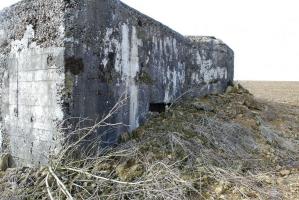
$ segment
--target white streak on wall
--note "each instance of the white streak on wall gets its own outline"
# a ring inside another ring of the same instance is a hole
[[[5,31],[6,30],[0,29],[0,46],[2,46],[7,40],[7,35]]]
[[[200,75],[201,75],[204,82],[208,83],[213,80],[220,79],[227,79],[227,69],[225,68],[218,67],[213,66],[213,60],[209,59],[205,60],[201,58],[200,54],[197,50],[196,57],[196,62],[200,67]],[[199,77],[199,74],[195,72],[194,74],[193,72],[191,77],[194,83],[198,83],[201,81]]]
[[[162,56],[163,48],[163,42],[160,38],[159,43],[159,50],[161,53]]]
[[[104,39],[104,46],[105,48],[103,52],[105,57],[104,58],[102,61],[102,64],[104,65],[104,69],[105,68],[108,62],[108,54],[110,50],[111,52],[111,46],[110,37],[113,32],[113,29],[112,28],[108,28],[107,27],[106,32]],[[105,46],[109,45],[108,46],[108,47]]]
[[[5,95],[4,78],[6,73],[5,73],[6,57],[2,54],[0,54],[0,74],[3,74],[0,81],[0,98],[1,100],[6,97],[5,96],[6,94]],[[5,43],[7,38],[6,33],[4,30],[0,29],[0,46]],[[3,134],[4,134],[2,130],[3,128],[2,129],[3,123],[2,125],[2,120],[0,120],[0,153],[2,152],[3,138]],[[3,113],[3,110],[2,111]]]
[[[173,48],[174,54],[176,59],[178,59],[178,53],[177,42],[175,38],[173,38]]]
[[[196,54],[196,63],[198,66],[202,65],[202,61],[199,51],[197,51]]]
[[[164,82],[166,85],[165,91],[164,102],[168,103],[169,101],[170,103],[171,98],[170,93],[171,81],[170,83],[171,77],[172,72],[170,71],[169,66],[168,66],[166,70],[166,77],[164,78]]]
[[[108,56],[110,52],[111,53],[115,53],[116,56],[115,61],[115,69],[118,73],[120,69],[119,66],[119,60],[121,59],[119,55],[120,48],[120,44],[118,40],[114,38],[111,38],[111,37],[113,33],[114,29],[110,28],[106,28],[106,32],[104,38],[103,37],[104,48],[103,50],[104,56],[102,63],[105,69],[107,64],[109,60]]]
[[[191,79],[193,84],[199,84],[201,81],[200,77],[200,73],[196,72],[195,72],[191,74]]]
[[[182,85],[186,84],[185,83],[185,79],[186,79],[185,75],[186,69],[185,64],[181,62],[179,62],[178,65],[179,72],[178,73],[179,84]]]
[[[2,133],[3,135],[2,128],[2,123],[0,123],[0,154],[2,151],[3,140],[3,136]]]
[[[179,71],[175,70],[177,69],[175,68],[172,70],[170,70],[170,67],[167,67],[166,74],[166,78],[165,76],[164,81],[166,84],[164,100],[165,103],[168,103],[174,100],[177,96],[176,96],[177,94],[180,90],[182,85],[184,85],[185,81],[185,65],[179,62],[177,68]]]
[[[164,55],[161,55],[161,60],[163,60],[167,59],[166,63],[167,62],[171,62],[176,63],[178,64],[176,66],[172,66],[172,70],[170,66],[169,66],[161,72],[165,74],[164,79],[163,77],[163,82],[166,86],[165,87],[165,91],[164,102],[168,103],[172,101],[172,100],[176,98],[176,95],[180,90],[182,86],[185,82],[185,65],[176,59],[178,59],[178,52],[176,39],[168,37],[165,37],[162,43],[163,45],[163,49],[160,49],[161,54],[164,53]],[[161,66],[159,69],[161,70]]]
[[[134,26],[132,29],[131,48],[130,67],[130,84],[129,88],[130,98],[130,127],[131,131],[139,126],[138,111],[138,87],[135,82],[135,78],[139,70],[139,62],[138,51],[138,47],[140,43],[137,37],[136,29]]]
[[[132,27],[131,41],[129,37],[129,32],[130,32],[129,28],[126,24],[122,24],[122,32],[121,55],[121,71],[120,69],[122,79],[126,84],[126,89],[129,96],[130,101],[129,108],[129,118],[130,132],[139,126],[138,111],[138,87],[136,83],[135,79],[139,70],[139,66],[138,47],[143,45],[139,39],[138,40],[136,29],[135,27]],[[116,70],[119,70],[117,66]]]
[[[157,52],[158,50],[158,42],[156,37],[154,35],[152,38],[152,42],[154,45],[154,52]]]
[[[223,79],[227,77],[227,70],[224,68],[216,67],[212,67],[212,60],[206,60],[202,62],[201,71],[201,73],[203,76],[204,81],[208,83],[210,81],[218,79]]]
[[[123,25],[122,26],[122,34],[121,51],[121,65],[120,67],[116,66],[117,67],[116,70],[118,73],[119,71],[122,76],[122,79],[126,78],[125,75],[130,73],[128,71],[129,67],[129,63],[130,49],[129,32],[129,27],[125,24]]]
[[[58,31],[60,39],[62,39],[62,41],[65,37],[65,26],[62,24],[61,24],[58,29]]]

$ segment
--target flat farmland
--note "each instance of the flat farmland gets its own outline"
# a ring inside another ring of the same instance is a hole
[[[277,103],[281,103],[290,105],[299,106],[299,80],[298,82],[270,81],[237,81],[240,83],[253,94],[256,98],[260,99]]]

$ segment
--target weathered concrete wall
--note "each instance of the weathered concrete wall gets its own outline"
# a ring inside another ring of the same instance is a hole
[[[73,64],[80,61],[80,70],[67,74],[74,84],[69,105],[69,116],[99,118],[110,109],[125,91],[129,97],[128,105],[122,109],[112,121],[131,125],[129,130],[133,130],[146,120],[150,103],[166,103],[171,102],[187,90],[198,87],[198,93],[202,94],[213,92],[219,92],[225,88],[228,82],[233,81],[233,53],[231,49],[219,40],[207,37],[194,41],[181,35],[158,22],[115,0],[110,1],[106,0],[96,1],[94,0],[74,3],[70,5],[66,12],[66,36],[68,37],[66,45],[66,59],[74,60]],[[114,143],[116,131],[107,132],[107,140]],[[118,131],[123,132],[123,128]]]
[[[233,79],[233,51],[221,41],[210,37],[194,37],[186,38],[158,22],[146,16],[116,0],[91,0],[87,1],[73,0],[44,0],[32,1],[26,0],[0,13],[0,43],[1,95],[0,99],[2,103],[1,113],[2,119],[0,139],[1,146],[11,152],[17,165],[46,163],[51,152],[59,149],[61,135],[55,126],[62,120],[72,118],[69,124],[75,124],[78,118],[100,119],[114,106],[120,96],[124,95],[128,96],[128,102],[111,118],[110,122],[120,122],[129,125],[115,128],[98,130],[98,134],[102,134],[104,143],[115,143],[119,134],[125,131],[132,131],[147,120],[150,104],[163,103],[170,103],[185,92],[191,90],[190,95],[201,95],[223,91]]]
[[[0,13],[0,65],[1,75],[0,79],[1,109],[1,147],[10,152],[16,165],[31,164],[45,164],[48,160],[49,152],[55,150],[58,144],[56,143],[58,135],[55,124],[63,119],[63,112],[60,103],[60,93],[64,83],[64,53],[63,40],[64,36],[63,25],[63,15],[61,1],[56,0],[52,1],[37,0],[33,1],[23,1],[5,10]]]

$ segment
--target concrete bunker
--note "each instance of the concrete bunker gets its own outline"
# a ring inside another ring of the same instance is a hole
[[[114,122],[120,122],[129,125],[112,130],[98,130],[97,134],[101,134],[105,131],[110,133],[103,137],[110,144],[116,143],[119,135],[126,131],[132,131],[146,121],[148,111],[163,112],[166,106],[188,90],[188,95],[195,96],[222,92],[233,81],[234,59],[233,51],[221,41],[212,37],[185,37],[156,21],[129,7],[118,0],[92,0],[88,1],[72,0],[68,1],[56,0],[24,0],[0,12],[0,88],[1,114],[0,151],[10,153],[16,166],[46,164],[51,156],[58,152],[67,133],[58,128],[58,124],[67,119],[84,118],[95,120],[105,115],[115,104],[124,93],[128,98],[127,102],[109,121]]]

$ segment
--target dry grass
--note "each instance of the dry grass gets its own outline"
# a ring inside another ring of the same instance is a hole
[[[88,128],[76,129],[71,133],[72,137],[78,138],[75,143],[67,143],[58,157],[51,162],[49,166],[41,169],[20,169],[6,174],[3,180],[7,182],[3,184],[0,179],[0,199],[116,199],[183,199],[286,199],[297,199],[299,192],[296,187],[298,174],[295,166],[299,151],[298,128],[299,120],[297,111],[284,109],[283,114],[280,108],[274,109],[267,104],[256,101],[244,88],[235,86],[233,91],[222,95],[211,95],[201,98],[183,101],[174,105],[164,113],[155,116],[144,125],[122,139],[121,143],[117,148],[103,149],[96,154],[86,148],[83,152],[81,146],[86,144],[85,140],[99,127],[121,125],[105,123],[107,119],[111,116],[125,103],[125,99],[115,106],[106,117]],[[286,175],[279,175],[281,170],[292,167]],[[97,146],[100,138],[89,144]],[[288,125],[280,128],[280,123]],[[77,155],[78,148],[81,152]]]
[[[256,97],[260,99],[278,103],[282,103],[297,106],[299,106],[299,82],[288,82],[276,81],[278,82],[272,81],[238,81],[246,88]]]

